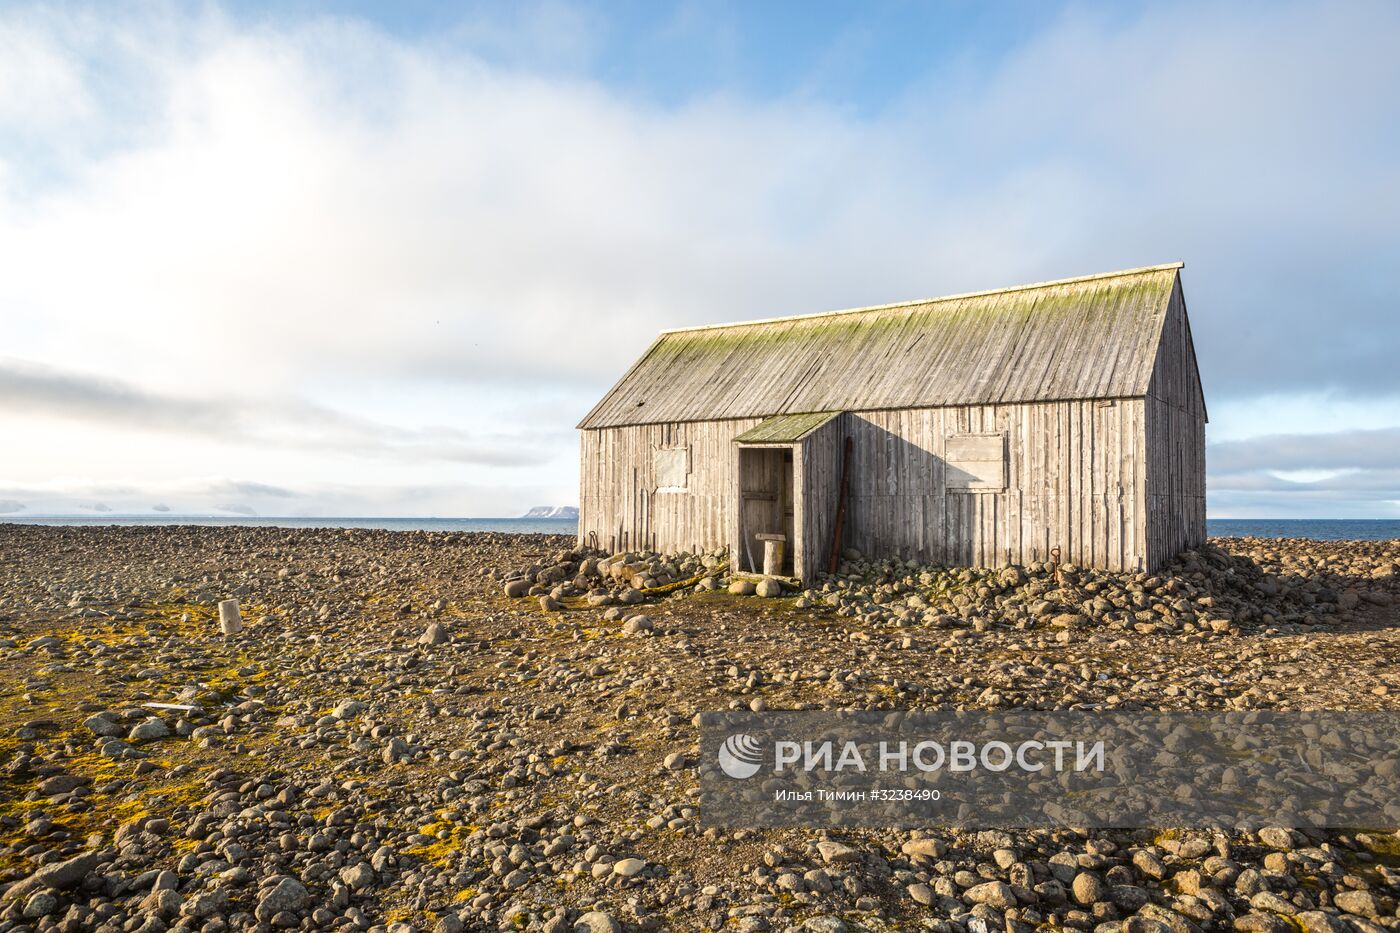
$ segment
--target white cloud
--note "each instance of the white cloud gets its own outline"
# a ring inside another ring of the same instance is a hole
[[[1291,514],[1340,517],[1400,517],[1396,502],[1400,495],[1400,427],[1348,428],[1341,422],[1342,430],[1262,435],[1210,444],[1207,449],[1208,485],[1212,515],[1236,517],[1277,517]]]
[[[1383,428],[1300,434],[1267,434],[1248,439],[1211,444],[1208,455],[1213,470],[1226,473],[1256,470],[1334,472],[1352,470],[1400,469],[1400,428]]]
[[[1298,391],[1285,393],[1230,397],[1211,402],[1209,432],[1212,441],[1220,443],[1253,439],[1265,435],[1298,434],[1325,434],[1354,431],[1369,431],[1389,428],[1400,429],[1400,393],[1351,393]]]
[[[395,430],[486,441],[508,461],[535,438],[549,462],[508,476],[486,463],[449,473],[420,464],[358,463],[355,488],[504,489],[516,484],[538,502],[567,501],[576,476],[569,428],[661,327],[858,305],[1182,258],[1211,403],[1286,392],[1400,393],[1386,357],[1400,341],[1389,266],[1400,245],[1400,168],[1396,165],[1399,8],[1387,3],[1295,4],[1250,10],[1201,4],[1146,13],[1122,26],[1077,11],[986,72],[939,67],[895,105],[868,118],[814,101],[697,96],[673,108],[640,102],[543,61],[584,64],[600,56],[586,19],[548,15],[465,23],[444,41],[408,41],[335,17],[241,25],[217,12],[135,7],[120,17],[29,9],[0,14],[0,140],[28,140],[0,148],[0,295],[9,354],[118,382],[145,398],[255,400],[240,411],[334,411],[353,424],[364,461]],[[250,428],[237,450],[207,438],[156,438],[146,424],[136,462],[166,483],[199,474],[166,465],[196,450],[257,481],[304,490],[345,469],[345,447],[319,458]],[[59,434],[52,414],[0,410],[32,445]],[[4,465],[14,484],[53,475],[57,455],[31,452]],[[79,440],[61,445],[76,480],[107,478],[128,465],[74,460]],[[492,500],[460,496],[456,507],[480,512]],[[84,428],[86,442],[134,435]]]
[[[364,483],[311,482],[288,488],[218,476],[192,476],[166,481],[144,477],[136,480],[99,483],[70,477],[26,486],[0,484],[0,514],[22,521],[25,517],[91,512],[158,517],[164,513],[187,515],[255,515],[273,517],[392,517],[405,515],[515,517],[533,506],[560,500],[558,488],[527,483],[478,484],[466,483],[395,483],[387,485]]]
[[[112,379],[100,379],[0,357],[0,406],[24,418],[60,419],[86,426],[96,424],[273,447],[300,448],[327,454],[339,452],[370,458],[392,458],[515,467],[546,461],[545,445],[558,440],[545,432],[525,430],[508,434],[475,436],[455,428],[440,426],[412,429],[349,415],[293,398],[211,397],[203,394],[174,397],[143,391]]]
[[[1354,472],[1350,470],[1318,469],[1286,470],[1273,469],[1268,471],[1270,475],[1282,480],[1294,483],[1319,483],[1336,479]]]

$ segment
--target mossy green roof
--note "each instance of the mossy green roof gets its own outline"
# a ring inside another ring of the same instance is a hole
[[[584,429],[640,424],[766,417],[782,414],[1140,396],[1146,394],[1167,309],[1182,265],[1178,263],[1014,288],[849,311],[666,331],[578,425]]]
[[[781,415],[770,418],[736,437],[734,442],[751,444],[774,443],[789,443],[797,441],[840,414],[840,412],[817,412]]]

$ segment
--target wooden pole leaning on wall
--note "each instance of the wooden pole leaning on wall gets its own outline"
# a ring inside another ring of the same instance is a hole
[[[844,439],[843,455],[838,503],[834,522],[829,564],[829,573],[835,574],[838,568],[843,534],[848,493],[850,463],[854,441],[849,436]]]
[[[754,559],[752,543],[748,534],[746,521],[744,519],[744,513],[743,502],[741,498],[740,507],[740,533],[744,546],[748,561],[748,571],[751,572],[757,571],[758,567]]]

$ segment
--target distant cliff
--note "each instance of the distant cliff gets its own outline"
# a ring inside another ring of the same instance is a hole
[[[578,508],[571,506],[538,506],[530,509],[530,510],[521,517],[528,518],[559,519],[577,519],[579,514]]]

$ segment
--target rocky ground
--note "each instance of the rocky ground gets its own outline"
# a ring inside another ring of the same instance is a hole
[[[120,931],[293,929],[786,930],[930,929],[953,933],[1023,933],[1043,925],[1124,933],[1233,929],[1271,933],[1371,933],[1399,929],[1400,839],[1393,831],[1223,833],[1160,828],[1126,831],[734,831],[702,827],[697,803],[695,714],[729,708],[1395,709],[1400,688],[1400,542],[1217,541],[1154,578],[1040,566],[993,573],[950,572],[848,556],[838,577],[776,599],[737,594],[720,555],[602,559],[555,537],[255,528],[85,528],[0,525],[0,930]],[[216,603],[238,598],[246,629],[220,635]]]

